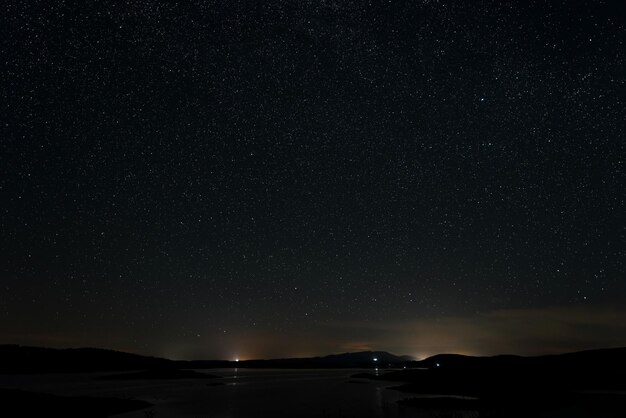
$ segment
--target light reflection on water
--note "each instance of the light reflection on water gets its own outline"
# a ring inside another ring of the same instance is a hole
[[[405,416],[395,401],[409,396],[384,388],[398,383],[390,382],[377,382],[360,379],[349,379],[352,374],[365,372],[379,374],[378,370],[371,369],[361,370],[350,369],[334,370],[284,370],[236,368],[198,371],[223,376],[223,379],[210,379],[121,381],[94,380],[99,374],[15,376],[11,378],[0,377],[0,385],[61,395],[106,396],[142,399],[155,404],[152,409],[156,418],[177,417],[265,417],[288,416],[311,417],[388,417],[392,418]],[[143,410],[116,416],[122,418],[146,418]]]
[[[419,396],[386,389],[399,383],[349,378],[353,374],[365,372],[374,374],[383,373],[387,370],[370,369],[364,370],[296,370],[246,369],[203,370],[198,371],[223,376],[219,379],[117,381],[95,380],[100,374],[63,374],[0,376],[0,387],[11,387],[60,395],[104,396],[141,399],[156,404],[151,408],[156,418],[181,417],[209,418],[272,417],[291,416],[295,417],[380,418],[429,418],[453,416],[457,418],[474,418],[480,415],[475,411],[445,413],[420,410],[412,407],[398,405],[397,400]],[[115,416],[121,418],[146,418],[146,411],[137,411]],[[572,415],[553,415],[553,418]]]

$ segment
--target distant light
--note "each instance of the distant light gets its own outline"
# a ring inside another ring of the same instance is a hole
[[[240,361],[238,357],[237,359],[236,357],[235,362],[239,362]]]
[[[378,360],[377,356],[376,358],[375,356],[373,359],[374,362],[377,362]]]
[[[440,363],[436,363],[436,367],[440,367]]]

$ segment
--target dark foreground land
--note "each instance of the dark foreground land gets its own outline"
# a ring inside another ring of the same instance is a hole
[[[14,389],[0,389],[0,403],[2,410],[10,416],[23,417],[65,417],[69,418],[88,417],[100,418],[131,411],[140,410],[149,407],[153,404],[139,400],[98,397],[59,396]]]
[[[534,411],[562,410],[568,408],[577,413],[585,413],[589,416],[626,416],[626,350],[618,348],[539,357],[498,356],[492,357],[473,357],[454,355],[438,355],[420,362],[411,362],[405,370],[391,372],[380,375],[368,374],[357,374],[352,377],[404,383],[390,388],[405,393],[420,394],[420,398],[401,399],[400,404],[427,410],[474,411],[483,416],[531,416]]]

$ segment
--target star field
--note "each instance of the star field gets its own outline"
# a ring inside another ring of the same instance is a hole
[[[625,303],[624,250],[625,7],[616,1],[377,1],[163,2],[146,1],[10,2],[2,7],[0,187],[0,326],[7,341],[47,345],[95,345],[174,357],[248,357],[315,354],[363,346],[417,353],[407,341],[384,346],[389,324],[485,315],[505,310],[606,309]],[[347,324],[376,324],[378,331],[361,331],[354,325],[343,340],[337,329]],[[311,349],[288,345],[297,334]],[[271,347],[272,338],[286,338],[284,347]],[[410,334],[417,331],[407,325],[394,332]]]

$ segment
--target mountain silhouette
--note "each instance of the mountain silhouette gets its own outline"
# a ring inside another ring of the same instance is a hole
[[[406,356],[398,356],[382,351],[371,351],[337,354],[319,357],[249,360],[239,362],[220,360],[209,360],[177,361],[104,349],[88,348],[59,349],[13,345],[0,345],[0,373],[95,372],[162,369],[192,369],[234,367],[257,368],[318,368],[389,367],[402,365],[413,358]]]
[[[161,358],[151,357],[105,349],[91,348],[81,348],[59,349],[13,345],[0,345],[0,373],[37,373],[60,372],[81,372],[118,371],[177,367],[176,362]]]
[[[590,350],[580,352],[530,357],[503,355],[488,357],[478,357],[450,354],[441,354],[418,361],[409,356],[399,356],[383,351],[369,351],[335,354],[324,356],[301,358],[264,359],[240,361],[206,360],[179,361],[96,348],[81,348],[59,349],[13,345],[0,345],[0,373],[98,372],[167,369],[196,369],[229,367],[254,368],[407,368],[406,373],[422,370],[435,370],[461,372],[507,372],[545,374],[550,373],[561,376],[568,376],[576,373],[588,376],[626,374],[626,348],[617,348]]]
[[[612,348],[553,355],[529,357],[506,355],[487,357],[477,357],[449,354],[438,355],[419,361],[406,362],[406,369],[381,374],[359,373],[352,377],[399,382],[405,382],[396,390],[411,393],[477,397],[485,401],[494,402],[521,401],[524,397],[531,398],[541,403],[557,400],[566,400],[576,396],[579,391],[626,391],[626,348]]]
[[[409,356],[399,356],[383,351],[364,351],[362,352],[356,352],[336,354],[315,357],[299,358],[265,359],[238,361],[240,362],[203,360],[184,362],[188,368],[240,367],[251,368],[355,368],[362,367],[369,368],[378,366],[381,367],[394,367],[403,365],[408,361],[414,360]]]

